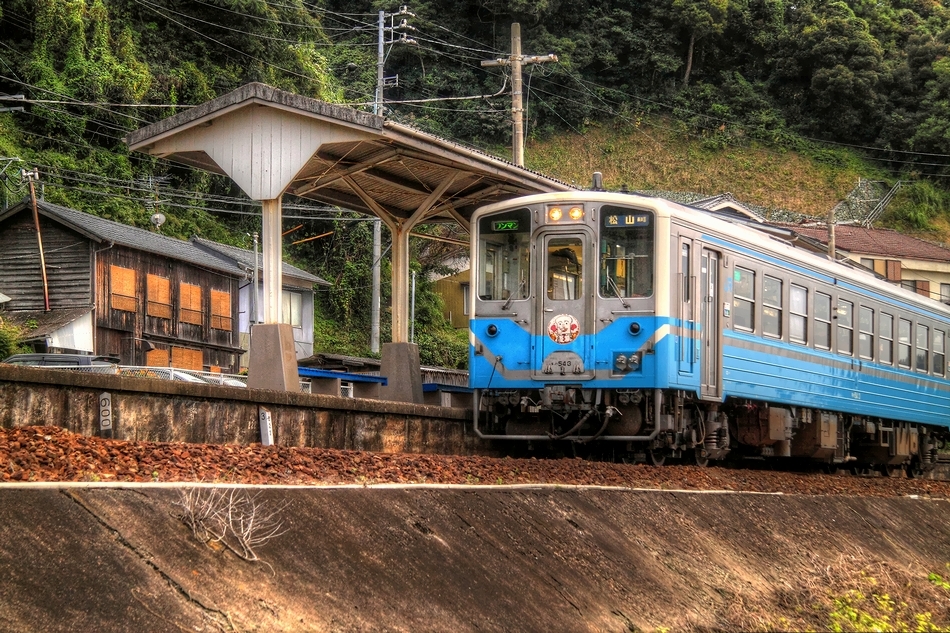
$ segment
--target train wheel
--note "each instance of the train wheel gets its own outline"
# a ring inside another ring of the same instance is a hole
[[[659,451],[648,451],[648,458],[650,463],[654,466],[663,466],[666,460],[666,455]]]
[[[879,471],[883,477],[894,477],[899,475],[903,469],[903,466],[899,465],[885,464],[879,465]]]
[[[698,447],[694,449],[693,460],[696,466],[703,467],[707,467],[710,461],[703,448]]]
[[[907,467],[906,473],[908,478],[920,478],[924,473],[923,469],[920,464],[919,460],[915,458]]]

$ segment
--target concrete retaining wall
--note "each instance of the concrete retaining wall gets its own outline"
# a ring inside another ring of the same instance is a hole
[[[453,454],[493,454],[491,446],[471,433],[471,410],[373,400],[207,385],[102,374],[0,365],[0,426],[8,428],[31,425],[60,426],[87,436],[99,435],[99,396],[105,392],[111,394],[115,422],[113,436],[119,439],[176,442],[245,444],[260,441],[259,412],[262,407],[271,412],[276,444],[288,446],[334,448],[390,452]]]

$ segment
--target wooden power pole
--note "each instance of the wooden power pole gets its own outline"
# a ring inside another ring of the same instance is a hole
[[[557,55],[552,54],[537,56],[523,56],[521,50],[521,36],[519,23],[513,23],[511,27],[511,55],[507,58],[481,61],[481,66],[485,67],[502,66],[512,66],[512,115],[513,119],[512,130],[513,135],[512,148],[513,161],[516,165],[524,167],[523,91],[522,72],[523,65],[558,61]]]

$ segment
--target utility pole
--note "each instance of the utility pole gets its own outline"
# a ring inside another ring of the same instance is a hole
[[[44,252],[42,240],[40,223],[35,190],[35,181],[39,181],[39,172],[35,167],[31,172],[21,168],[21,181],[28,182],[35,226],[38,248],[44,296],[44,307],[46,312],[50,312],[50,303],[48,283]]]
[[[535,64],[559,61],[555,54],[523,56],[521,50],[521,35],[519,23],[512,23],[511,28],[511,54],[507,59],[503,58],[481,61],[481,67],[511,66],[512,86],[512,151],[513,161],[517,166],[524,167],[523,91],[522,68],[524,64]]]
[[[393,34],[400,31],[400,38],[391,37],[390,44],[395,43],[416,44],[415,40],[407,37],[406,31],[414,30],[404,18],[398,26],[392,22],[390,28],[385,26],[386,17],[393,18],[400,16],[415,17],[404,4],[397,13],[388,14],[381,9],[378,14],[377,61],[377,79],[373,110],[373,113],[379,116],[385,116],[383,104],[385,86],[398,85],[398,75],[387,79],[384,75],[385,57],[384,53],[385,35],[387,31]],[[372,353],[380,353],[380,347],[381,261],[381,221],[378,217],[374,222],[371,315],[371,325],[370,348]]]

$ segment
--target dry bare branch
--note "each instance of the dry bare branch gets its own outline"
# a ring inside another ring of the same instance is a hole
[[[246,561],[259,561],[256,548],[286,532],[281,515],[288,503],[270,507],[266,501],[260,499],[260,492],[251,495],[246,489],[234,488],[200,488],[195,487],[181,489],[175,505],[182,508],[178,518],[190,528],[197,539],[203,542],[218,542]]]

